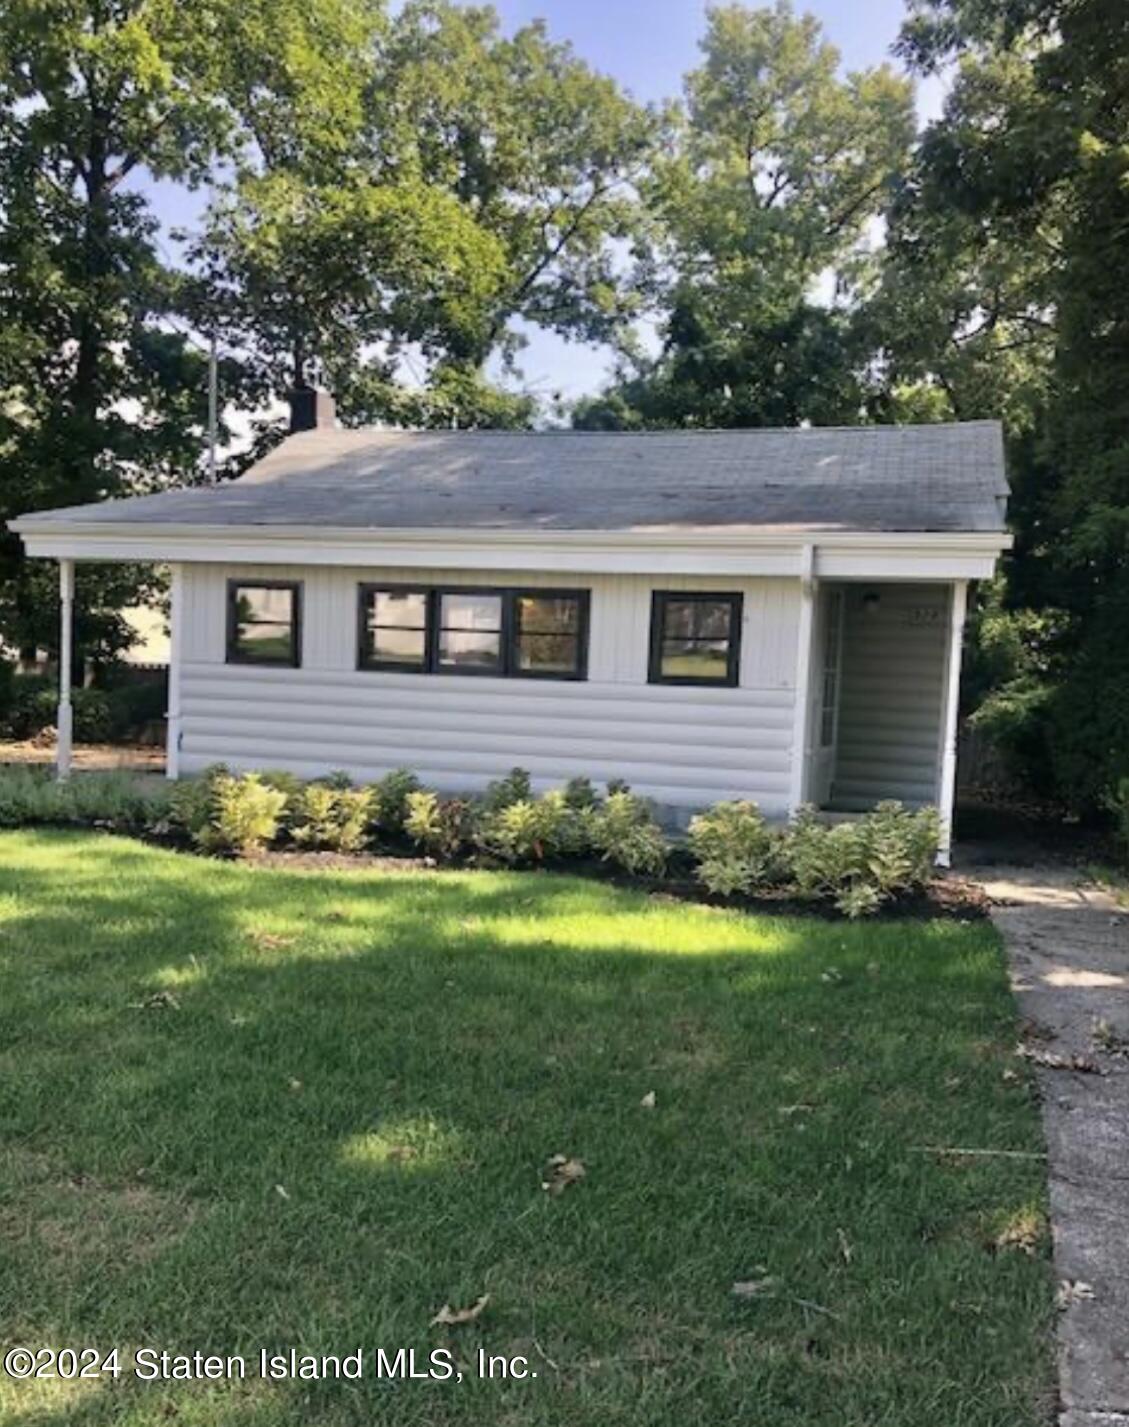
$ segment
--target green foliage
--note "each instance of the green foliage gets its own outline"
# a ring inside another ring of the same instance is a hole
[[[1080,812],[1102,809],[1129,770],[1129,572],[1110,578],[1108,590],[1097,598],[1087,618],[1076,620],[1074,643],[1065,642],[1055,672],[1057,676],[1045,699],[1049,763],[1062,801]]]
[[[1125,773],[1129,710],[1123,617],[1129,608],[1129,347],[1124,339],[1129,316],[1129,94],[1123,62],[1129,40],[1129,8],[1120,0],[919,0],[902,30],[901,53],[923,73],[959,60],[942,118],[927,131],[889,217],[889,255],[878,314],[887,343],[887,375],[896,381],[922,381],[943,391],[953,417],[1001,416],[1008,436],[1015,550],[1008,563],[1003,608],[1012,620],[1006,665],[986,688],[976,720],[1034,786],[1085,813],[1100,808]],[[1002,651],[985,647],[987,662]]]
[[[281,818],[281,826],[285,831],[289,831],[306,787],[305,782],[296,775],[285,770],[269,769],[261,772],[260,777],[265,785],[282,793],[286,799]]]
[[[283,105],[264,106],[255,86],[236,95],[236,108],[254,127],[258,151],[210,209],[194,254],[203,269],[202,300],[232,347],[253,354],[254,365],[279,389],[304,380],[314,359],[329,375],[347,419],[425,426],[529,425],[536,405],[529,396],[502,389],[484,374],[493,355],[512,373],[523,322],[589,341],[606,340],[625,330],[639,303],[616,251],[639,230],[640,212],[635,187],[654,135],[656,121],[534,23],[504,37],[495,12],[436,0],[412,0],[385,22],[378,43],[357,32],[337,44],[341,64],[299,93],[348,99],[336,123],[298,137]],[[425,379],[404,384],[398,349],[413,342]],[[354,8],[358,31],[373,12]]]
[[[1124,860],[1129,860],[1129,777],[1121,778],[1115,787],[1106,797],[1106,808],[1113,818],[1115,836]]]
[[[171,790],[163,780],[120,772],[77,772],[61,782],[50,770],[19,767],[0,768],[0,826],[16,826],[40,824],[70,824],[105,827],[132,832],[143,831],[162,819],[168,811]]]
[[[172,785],[169,807],[169,824],[184,832],[200,846],[213,813],[215,788],[220,779],[230,777],[230,770],[223,764],[218,763],[207,767],[199,776],[179,779]],[[263,775],[264,781],[276,775]]]
[[[532,798],[532,787],[530,774],[524,769],[514,766],[506,776],[489,784],[481,800],[483,808],[490,813],[500,811],[517,802],[529,802]]]
[[[183,307],[183,282],[159,260],[149,206],[134,182],[137,174],[200,183],[232,140],[225,68],[231,28],[255,29],[246,7],[152,5],[127,7],[54,0],[19,0],[0,9],[0,314],[0,390],[5,394],[0,430],[4,461],[0,522],[27,509],[79,503],[182,483],[196,472],[206,414],[206,369],[204,357],[163,320]],[[80,566],[76,583],[75,636],[78,651],[108,658],[131,642],[121,606],[154,595],[162,582],[138,566]],[[26,561],[16,536],[0,534],[0,630],[14,647],[58,644],[56,576],[50,567]],[[224,388],[233,400],[246,393],[237,363],[225,363]]]
[[[555,789],[536,799],[526,797],[483,802],[478,812],[475,831],[476,844],[485,852],[511,864],[532,863],[585,856],[591,849],[593,811],[590,805],[577,806],[569,802],[567,789]],[[519,784],[518,780],[510,785],[510,792]]]
[[[756,804],[748,801],[719,803],[691,820],[688,831],[689,848],[696,862],[695,875],[709,891],[719,895],[748,894],[771,884],[777,872],[777,850],[780,837],[772,832]]]
[[[55,682],[42,675],[18,674],[11,681],[6,708],[0,713],[5,735],[17,740],[29,739],[55,723],[58,696]]]
[[[571,808],[580,811],[588,809],[593,809],[599,804],[599,796],[592,781],[584,777],[572,777],[565,785],[562,791],[565,803]]]
[[[657,360],[627,365],[613,390],[579,408],[575,424],[587,427],[786,425],[858,421],[864,404],[864,376],[878,344],[858,312],[878,265],[863,236],[904,170],[914,132],[911,86],[888,67],[840,75],[838,52],[824,39],[818,21],[781,3],[770,9],[725,5],[708,9],[702,64],[686,77],[687,112],[677,122],[672,140],[654,165],[643,189],[658,229],[651,282],[660,311],[664,347]],[[830,274],[835,287],[831,302],[815,301],[812,290]]]
[[[414,773],[406,769],[396,769],[385,775],[373,788],[374,799],[373,803],[372,824],[377,834],[385,839],[396,840],[404,836],[406,819],[409,813],[408,800],[411,794],[421,790],[420,781]]]
[[[939,820],[934,808],[911,812],[896,802],[885,802],[860,819],[831,824],[821,821],[812,809],[800,811],[781,843],[781,856],[790,884],[801,897],[831,900],[839,911],[852,918],[872,913],[895,896],[922,888],[931,876],[940,834]]]
[[[258,854],[277,836],[286,800],[284,793],[267,785],[257,773],[234,775],[223,773],[211,779],[208,822],[194,837],[201,848],[208,851],[229,851],[244,857]]]
[[[650,806],[646,801],[627,791],[611,791],[603,803],[590,817],[591,842],[604,860],[611,862],[633,875],[657,876],[664,870],[668,854],[668,844]]]
[[[59,688],[52,677],[34,674],[15,674],[6,688],[6,704],[0,706],[0,734],[18,740],[29,739],[56,724]],[[115,731],[114,708],[110,694],[96,687],[84,688],[72,689],[73,736],[78,742],[98,743],[107,741]]]
[[[439,860],[448,860],[459,856],[470,844],[473,836],[474,808],[468,800],[457,798],[441,799],[436,792],[419,790],[408,794],[406,800],[407,812],[404,823],[404,830],[408,837],[427,853]]]
[[[291,835],[296,843],[301,846],[345,853],[358,852],[364,847],[374,802],[372,789],[334,786],[327,781],[307,784],[298,795],[290,811],[288,820]]]

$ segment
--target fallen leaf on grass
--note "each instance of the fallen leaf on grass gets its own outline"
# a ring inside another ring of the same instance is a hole
[[[288,1081],[288,1087],[293,1093],[301,1092],[303,1088],[303,1084],[301,1080],[291,1076]]]
[[[140,1002],[130,1003],[130,1009],[167,1009],[180,1010],[180,1003],[172,992],[167,990],[153,993]]]
[[[730,1292],[734,1296],[740,1298],[749,1298],[772,1292],[777,1286],[779,1280],[770,1276],[751,1280],[733,1282]]]
[[[843,973],[836,968],[832,967],[827,969],[822,973],[820,979],[825,983],[832,984],[836,984],[840,983],[844,980]]]
[[[847,1264],[851,1264],[854,1254],[854,1248],[846,1233],[842,1228],[838,1228],[836,1232],[842,1257]]]
[[[1032,1258],[1037,1255],[1043,1236],[1043,1222],[1038,1215],[1030,1212],[1024,1212],[1017,1215],[998,1234],[992,1243],[996,1252],[1018,1251]]]
[[[249,938],[257,949],[266,951],[282,949],[293,944],[297,938],[293,936],[288,936],[264,932],[251,932]]]
[[[654,1109],[656,1106],[656,1093],[652,1090],[643,1096],[640,1102],[640,1107],[646,1109]]]
[[[474,1304],[468,1307],[459,1309],[452,1309],[450,1305],[445,1303],[430,1321],[429,1326],[456,1326],[473,1322],[478,1319],[490,1301],[488,1293],[478,1298]]]
[[[1095,1299],[1095,1294],[1092,1286],[1084,1281],[1064,1279],[1059,1282],[1055,1297],[1056,1307],[1064,1309],[1076,1303]]]
[[[815,1109],[815,1105],[808,1103],[798,1103],[778,1107],[778,1114],[785,1116],[792,1116],[804,1113],[809,1113]]]
[[[560,1154],[551,1157],[542,1176],[541,1187],[551,1195],[559,1197],[569,1185],[577,1183],[585,1177],[586,1169],[583,1161]]]
[[[291,1196],[284,1186],[281,1184],[276,1184],[274,1187],[277,1195],[285,1200],[289,1200]]]

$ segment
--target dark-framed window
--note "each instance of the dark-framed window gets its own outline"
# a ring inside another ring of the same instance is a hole
[[[430,663],[431,592],[424,586],[360,585],[358,667],[425,673]]]
[[[543,590],[515,591],[512,598],[511,660],[513,674],[517,677],[582,680],[587,677],[587,652],[590,601],[588,591]]]
[[[500,591],[485,589],[440,589],[435,594],[436,619],[435,668],[437,672],[499,676],[506,672],[506,594]]]
[[[649,682],[657,684],[735,687],[739,680],[740,640],[743,601],[740,593],[654,591],[652,601]]]
[[[586,679],[590,592],[579,590],[362,584],[359,588],[358,629],[358,667],[363,669],[460,675],[563,680]]]
[[[227,586],[227,624],[226,657],[228,663],[274,666],[299,667],[301,662],[301,582],[292,581],[253,580],[230,579]]]

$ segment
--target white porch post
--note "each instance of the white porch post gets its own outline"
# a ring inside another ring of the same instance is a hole
[[[792,734],[792,756],[789,807],[793,815],[804,802],[807,788],[809,713],[809,703],[815,587],[815,548],[809,544],[802,549],[800,577],[801,590],[795,687],[795,701]]]
[[[948,867],[951,861],[952,827],[956,780],[957,732],[963,632],[967,606],[967,580],[953,582],[942,716],[942,734],[938,802],[941,824],[941,837],[937,860],[941,866]]]
[[[166,726],[166,777],[175,780],[179,777],[181,730],[181,702],[180,669],[183,632],[183,566],[179,563],[171,565],[170,614],[170,637]]]
[[[60,593],[59,697],[56,721],[57,734],[56,769],[58,779],[68,778],[71,769],[73,734],[73,711],[71,701],[71,677],[73,654],[74,561],[70,558],[61,558],[59,562]]]

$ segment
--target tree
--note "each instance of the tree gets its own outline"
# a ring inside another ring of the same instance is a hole
[[[752,10],[738,5],[709,9],[702,65],[686,77],[686,102],[671,155],[658,162],[646,192],[660,227],[652,281],[663,345],[658,359],[621,378],[612,392],[577,413],[580,424],[634,421],[650,424],[755,425],[859,420],[862,412],[867,349],[855,305],[869,290],[875,262],[866,239],[907,159],[913,133],[912,88],[887,67],[839,76],[839,55],[811,16],[797,16],[784,0],[773,9]],[[830,301],[817,300],[819,287],[830,288]]]
[[[207,179],[220,156],[237,154],[246,137],[235,101],[237,63],[294,114],[319,116],[323,137],[334,114],[325,97],[326,70],[312,61],[341,8],[336,1],[211,0],[185,5],[166,0],[13,0],[0,10],[0,322],[2,517],[35,507],[80,503],[191,480],[196,476],[206,413],[206,370],[199,354],[184,337],[185,283],[158,259],[155,220],[131,181],[142,173],[195,185]],[[54,644],[56,600],[46,587],[50,574],[25,564],[18,541],[5,533],[0,544],[0,628],[8,644]],[[129,639],[116,611],[150,587],[137,570],[82,567],[76,613],[76,646],[85,653],[110,654]],[[227,389],[239,392],[244,369],[233,363],[225,374]]]
[[[230,341],[253,353],[275,387],[305,379],[314,361],[329,375],[348,419],[412,420],[426,424],[510,424],[528,421],[532,403],[495,388],[484,371],[493,356],[512,370],[522,342],[521,324],[535,324],[581,340],[604,340],[622,328],[632,311],[617,269],[617,245],[631,240],[640,210],[632,187],[648,155],[656,121],[533,24],[504,39],[494,11],[439,2],[406,4],[365,58],[363,104],[338,130],[337,162],[326,166],[320,145],[281,144],[272,122],[254,122],[255,144],[224,200],[214,206],[197,255],[207,267],[210,302]],[[401,380],[405,351],[425,379],[413,389]],[[285,134],[286,115],[273,116]]]
[[[969,293],[944,334],[904,348],[925,372],[953,371],[954,347],[965,348],[964,383],[1009,423],[1017,546],[1008,567],[1005,602],[1022,636],[1010,676],[1001,680],[980,715],[1052,771],[1059,796],[1082,809],[1099,807],[1129,770],[1129,504],[1129,13],[1121,0],[920,0],[904,32],[903,51],[919,68],[931,68],[965,53],[954,99],[922,150],[922,184],[906,212],[907,228],[921,235],[920,267],[931,268],[935,292],[955,283]],[[971,219],[963,242],[948,247],[937,239],[941,194]],[[1019,380],[1005,363],[1022,359]]]

